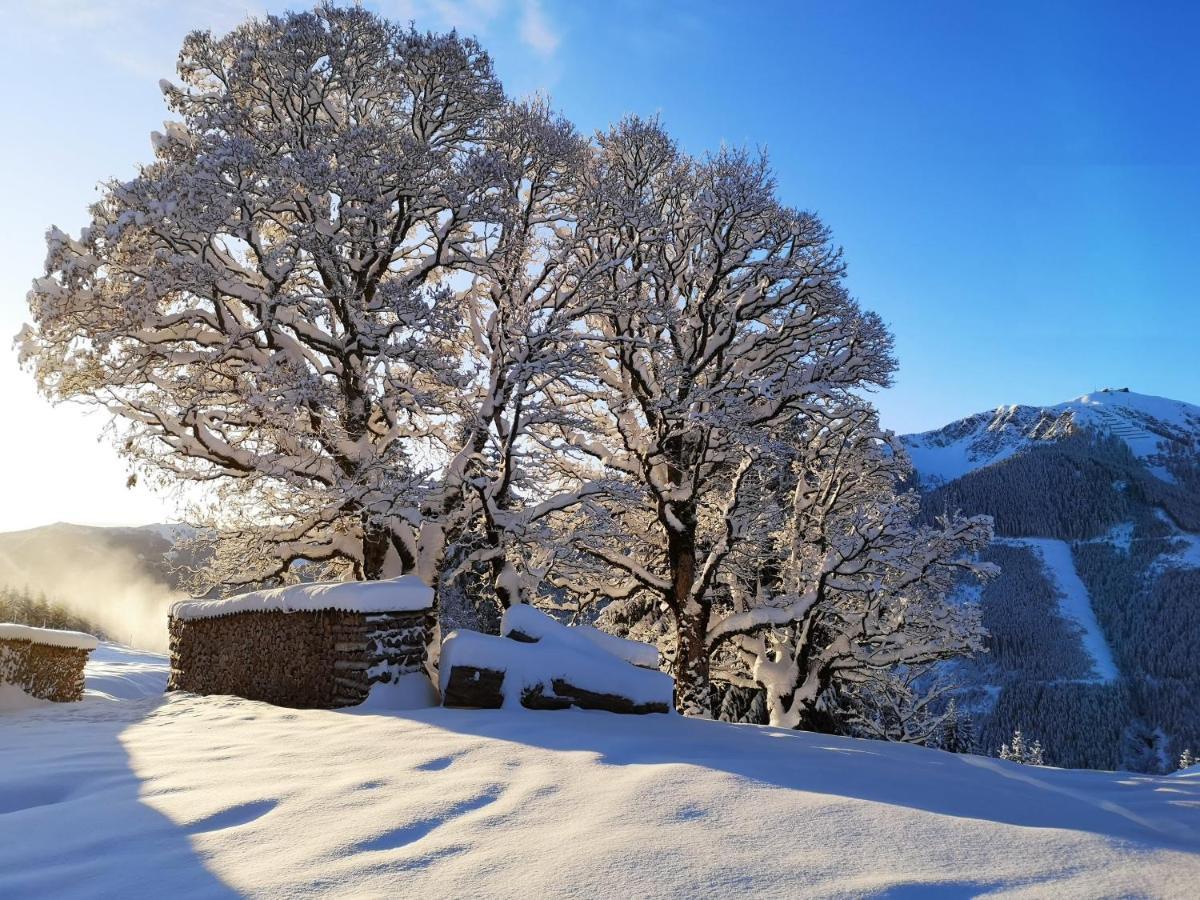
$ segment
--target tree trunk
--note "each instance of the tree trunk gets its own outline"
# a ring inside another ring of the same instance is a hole
[[[679,642],[673,668],[676,681],[676,706],[682,714],[708,718],[712,716],[712,698],[711,694],[709,657],[706,644],[707,616],[696,611],[684,611],[679,617]]]
[[[679,711],[687,715],[712,717],[711,690],[709,680],[709,659],[706,637],[710,610],[706,598],[692,599],[691,594],[696,572],[695,519],[693,511],[683,509],[682,514],[677,512],[675,518],[683,526],[682,530],[668,529],[668,552],[671,575],[672,607],[676,612],[678,636],[678,642],[673,671],[676,682],[676,704]]]
[[[363,516],[363,578],[370,581],[380,580],[383,576],[387,552],[391,545],[391,539],[387,529],[377,523],[371,521]]]

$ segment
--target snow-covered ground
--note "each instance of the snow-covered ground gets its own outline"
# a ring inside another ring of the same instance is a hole
[[[1193,533],[1179,531],[1172,535],[1172,540],[1177,541],[1181,547],[1178,551],[1165,555],[1162,561],[1166,564],[1189,568],[1200,568],[1200,535]]]
[[[159,657],[104,646],[89,670],[89,696],[81,704],[42,707],[0,715],[0,897],[288,896],[547,897],[843,896],[952,897],[976,894],[1034,897],[1193,896],[1200,881],[1200,770],[1168,777],[1047,769],[903,746],[661,716],[634,717],[595,712],[467,711],[436,708],[393,714],[290,710],[228,697],[161,696],[166,667]]]
[[[1092,658],[1097,680],[1103,682],[1114,681],[1119,675],[1111,650],[1093,609],[1090,596],[1075,567],[1070,544],[1062,540],[1038,537],[1000,538],[995,542],[1029,547],[1042,559],[1047,574],[1058,591],[1060,599],[1059,608],[1063,616],[1079,625],[1082,630],[1081,639],[1084,649]]]
[[[1182,531],[1167,514],[1163,509],[1159,508],[1154,510],[1156,517],[1170,528],[1170,539],[1177,544],[1179,548],[1173,552],[1161,555],[1155,562],[1155,568],[1160,571],[1167,567],[1200,568],[1200,534]]]

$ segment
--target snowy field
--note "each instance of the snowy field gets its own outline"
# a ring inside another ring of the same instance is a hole
[[[163,697],[164,660],[105,644],[89,668],[89,695],[83,703],[0,712],[0,897],[219,897],[223,896],[582,897],[810,896],[949,897],[976,895],[1043,897],[1149,896],[1193,897],[1200,880],[1200,769],[1169,777],[1037,768],[910,747],[660,716],[626,717],[597,712],[419,710],[387,714],[289,710],[232,698]]]

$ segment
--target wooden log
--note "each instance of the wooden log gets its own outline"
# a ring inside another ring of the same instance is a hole
[[[537,684],[523,689],[520,701],[525,708],[543,710],[562,710],[573,706],[586,709],[597,709],[623,714],[668,713],[669,705],[663,702],[637,702],[631,698],[611,693],[594,691],[574,685],[561,678],[553,678],[550,684]],[[463,665],[456,665],[451,668],[442,700],[446,707],[499,708],[503,705],[505,672]]]
[[[546,710],[561,710],[571,708],[572,702],[568,699],[558,697],[551,694],[547,694],[544,686],[539,684],[531,688],[527,688],[522,692],[521,705],[529,709]]]
[[[627,697],[609,693],[594,692],[571,684],[560,678],[556,678],[551,682],[554,695],[573,705],[586,709],[599,709],[617,713],[630,714],[665,713],[669,711],[667,704],[659,702],[639,703]]]
[[[503,696],[502,689],[505,673],[497,670],[478,668],[470,666],[453,666],[449,674],[442,698],[443,705],[449,707],[459,707],[493,709],[503,706]]]

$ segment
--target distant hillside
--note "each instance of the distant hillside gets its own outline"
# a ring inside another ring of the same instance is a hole
[[[999,745],[1017,727],[1048,745],[1048,762],[1065,765],[1150,771],[1168,768],[1185,746],[1200,746],[1200,408],[1190,404],[1123,391],[1104,391],[1049,408],[1011,406],[965,418],[936,431],[903,437],[916,465],[927,517],[949,510],[993,515],[999,539],[987,555],[1002,567],[1002,575],[979,593],[990,638],[988,655],[954,668],[978,717],[985,750]]]
[[[23,531],[0,533],[0,587],[31,591],[63,604],[81,617],[94,622],[115,640],[147,649],[166,648],[166,609],[178,595],[178,582],[173,570],[173,543],[182,526],[155,525],[138,528],[106,528],[59,523]]]

